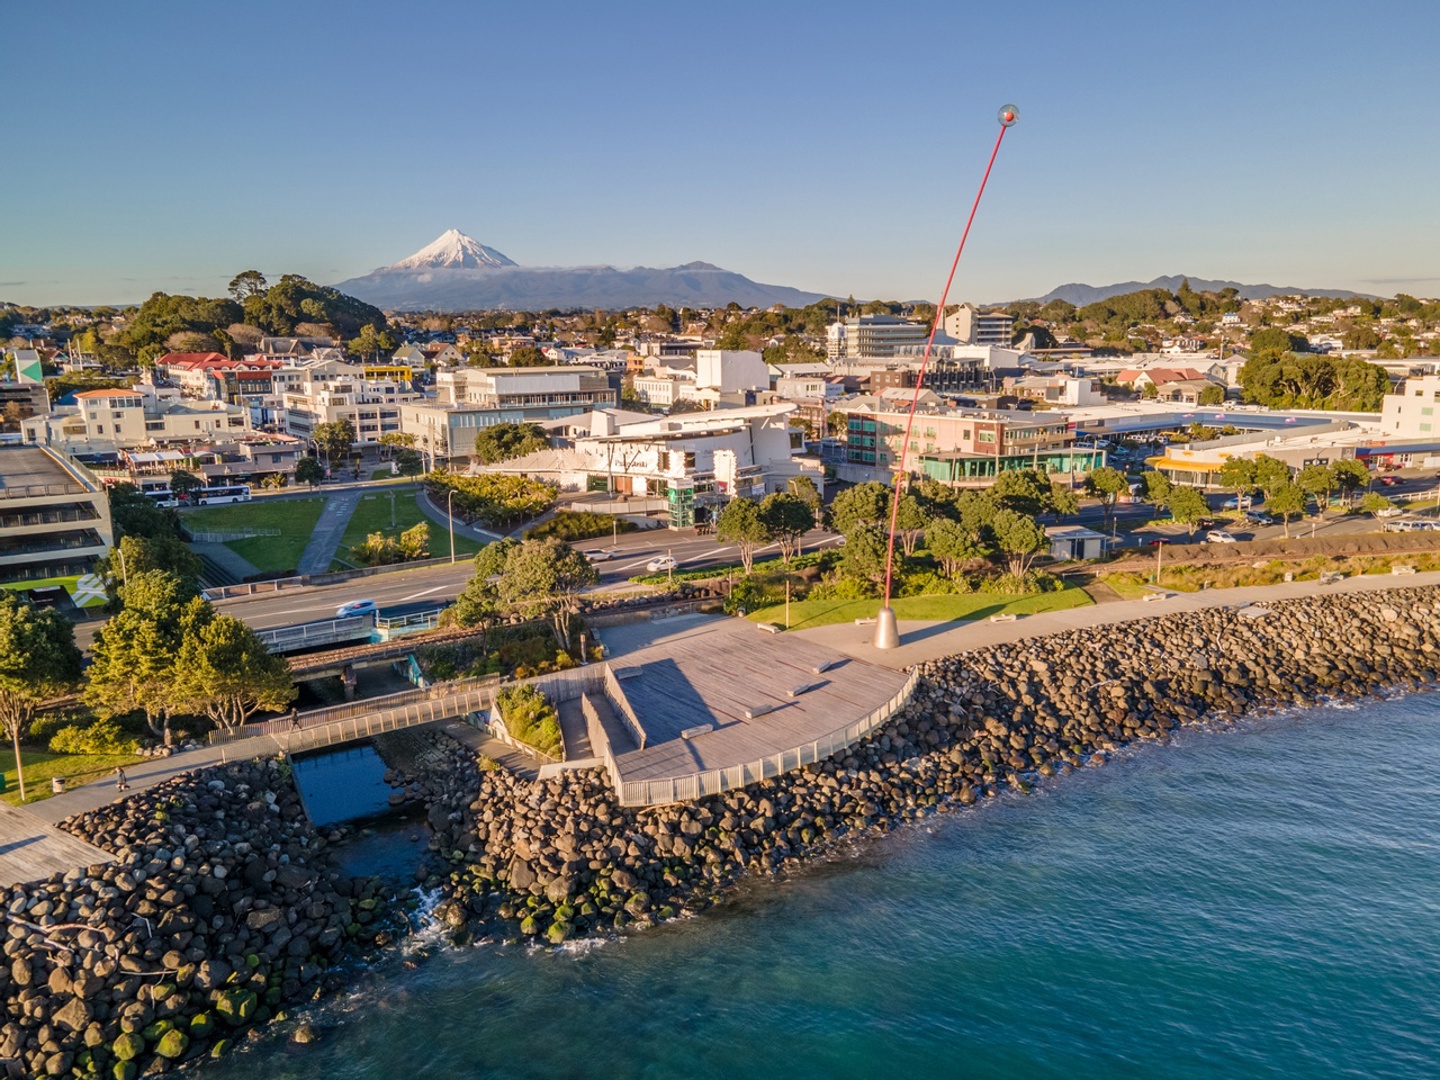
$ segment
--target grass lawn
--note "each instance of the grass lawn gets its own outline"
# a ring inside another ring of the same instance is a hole
[[[133,755],[113,754],[58,754],[22,746],[22,759],[29,803],[51,796],[51,778],[62,775],[71,788],[108,776],[117,767],[127,767],[144,759]],[[0,798],[13,805],[19,805],[20,799],[12,746],[6,746],[0,752],[0,775],[3,779],[3,793]]]
[[[1094,602],[1081,588],[1067,588],[1060,592],[1014,597],[982,593],[929,595],[893,599],[892,605],[899,620],[953,621],[982,619],[1000,613],[1029,614],[1087,606]],[[790,629],[800,629],[853,621],[857,618],[874,617],[878,609],[879,599],[850,600],[809,600],[792,602],[790,606]],[[785,604],[779,604],[751,612],[749,617],[758,622],[785,624]]]
[[[0,584],[0,588],[6,588],[21,591],[45,587],[58,586],[64,587],[79,607],[95,607],[105,605],[106,596],[100,592],[83,593],[76,597],[77,585],[80,576],[65,576],[31,580],[17,581]]]
[[[449,555],[449,534],[445,526],[428,518],[417,506],[418,491],[394,491],[394,529],[391,525],[391,493],[366,494],[361,498],[341,539],[337,557],[345,559],[348,547],[362,542],[368,534],[377,532],[395,536],[421,522],[430,524],[430,548],[433,556]],[[455,549],[457,556],[472,556],[481,546],[480,542],[456,532]]]
[[[270,499],[196,509],[183,512],[183,520],[197,529],[218,531],[246,528],[277,528],[282,531],[280,537],[257,537],[229,542],[225,545],[263,571],[283,571],[296,569],[323,510],[325,499],[318,497],[301,499]]]

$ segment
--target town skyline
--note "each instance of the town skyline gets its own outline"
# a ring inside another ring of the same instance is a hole
[[[136,303],[154,291],[218,295],[238,266],[335,283],[385,265],[453,225],[527,265],[674,266],[697,260],[809,292],[905,299],[935,297],[994,136],[995,108],[1014,100],[1022,115],[1002,150],[956,283],[956,294],[985,302],[1040,295],[1062,283],[1140,280],[1177,272],[1379,294],[1437,292],[1440,224],[1416,212],[1440,151],[1415,137],[1440,101],[1422,57],[1393,50],[1389,20],[1356,21],[1330,5],[1217,6],[1203,21],[1117,4],[1077,25],[1055,4],[1012,11],[1002,37],[975,36],[979,15],[916,2],[890,14],[890,33],[859,34],[864,9],[841,3],[824,17],[740,6],[723,25],[696,11],[658,15],[642,3],[602,13],[562,5],[545,16],[441,4],[414,13],[380,2],[357,6],[343,23],[261,1],[246,16],[190,10],[182,20],[97,8],[74,26],[40,5],[12,13],[16,39],[63,46],[67,63],[58,69],[46,47],[17,52],[11,98],[43,159],[0,178],[0,203],[14,209],[0,257],[0,296],[20,304]],[[1386,5],[1418,39],[1439,28],[1440,14],[1417,4]],[[132,57],[212,55],[202,79]],[[711,78],[676,78],[672,61],[680,53],[711,65]]]

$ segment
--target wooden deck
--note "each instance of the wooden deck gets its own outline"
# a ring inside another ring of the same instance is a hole
[[[738,766],[821,740],[875,712],[902,690],[907,674],[841,655],[830,648],[788,634],[767,634],[747,620],[721,618],[688,624],[642,648],[617,656],[611,665],[618,673],[639,668],[640,673],[618,681],[646,734],[646,748],[615,755],[617,767],[625,781],[661,779]],[[683,740],[680,732],[708,724],[715,730]],[[817,675],[814,668],[827,663],[835,665]],[[810,689],[792,698],[791,692],[802,686]]]
[[[111,862],[109,854],[53,827],[30,813],[5,803],[0,803],[0,885],[7,886],[47,878],[53,874]]]

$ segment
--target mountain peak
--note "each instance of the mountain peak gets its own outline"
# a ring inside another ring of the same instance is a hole
[[[477,269],[511,267],[518,265],[505,255],[452,228],[448,230],[430,244],[408,257],[394,264],[386,269],[419,269],[460,268]]]

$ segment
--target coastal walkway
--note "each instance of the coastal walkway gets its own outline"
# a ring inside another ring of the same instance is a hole
[[[300,576],[321,574],[327,572],[338,550],[340,543],[363,493],[358,488],[327,495],[324,508],[298,564],[296,572]]]
[[[1125,600],[1026,616],[1011,622],[967,621],[903,621],[899,624],[901,645],[893,650],[877,650],[873,645],[874,625],[836,624],[791,632],[851,657],[898,669],[971,650],[1037,637],[1176,613],[1222,607],[1239,608],[1287,599],[1440,585],[1440,571],[1406,575],[1371,575],[1347,577],[1328,584],[1315,580],[1184,593],[1166,591],[1162,600]]]
[[[78,868],[103,864],[112,861],[109,854],[53,827],[50,823],[24,810],[0,802],[0,885],[6,886],[46,878],[55,873],[67,873]]]

